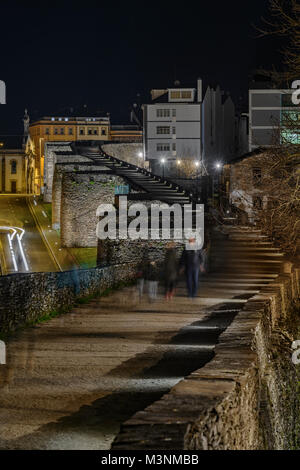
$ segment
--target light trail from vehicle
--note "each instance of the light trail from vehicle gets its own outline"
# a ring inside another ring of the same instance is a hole
[[[25,233],[25,230],[19,227],[1,226],[0,227],[0,231],[1,229],[6,230],[12,232],[12,234],[7,234],[10,252],[15,272],[19,272],[19,268],[16,259],[15,252],[13,247],[12,242],[15,236],[16,236],[17,241],[19,249],[25,270],[27,272],[29,271],[29,267],[28,264],[23,248],[22,243],[22,239]]]

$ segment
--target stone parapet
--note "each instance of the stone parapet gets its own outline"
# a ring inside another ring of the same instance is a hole
[[[0,334],[7,334],[36,321],[54,312],[59,312],[67,309],[73,305],[78,298],[96,295],[102,293],[107,289],[135,278],[137,269],[134,263],[128,263],[99,268],[85,269],[60,272],[48,272],[12,275],[4,276],[0,277],[0,298],[2,299],[0,309]]]

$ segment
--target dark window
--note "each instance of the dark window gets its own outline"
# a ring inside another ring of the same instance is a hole
[[[54,134],[57,135],[58,133],[58,128],[54,128]]]
[[[14,159],[12,162],[11,160],[11,174],[16,174],[17,172],[17,163]]]
[[[253,208],[257,210],[261,210],[262,208],[262,198],[259,196],[254,196],[253,199]]]
[[[47,135],[51,134],[50,133],[50,132],[49,128],[46,128],[45,133]]]
[[[69,128],[69,135],[73,135],[73,129],[71,128]]]
[[[260,168],[257,167],[252,169],[253,183],[255,186],[259,186],[261,183],[262,173],[261,168]]]
[[[106,129],[102,129],[102,130],[101,134],[104,135],[106,135]]]
[[[60,134],[63,135],[64,133],[64,128],[61,128],[60,130]]]

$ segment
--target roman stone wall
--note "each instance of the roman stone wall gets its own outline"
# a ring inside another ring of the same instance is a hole
[[[0,277],[0,298],[6,301],[1,302],[0,311],[0,333],[3,334],[12,332],[21,327],[31,322],[35,322],[43,317],[56,311],[60,311],[72,306],[76,300],[81,297],[100,294],[104,292],[106,289],[117,285],[121,282],[125,282],[135,278],[137,266],[133,263],[131,264],[117,265],[104,268],[97,268],[60,272],[49,272],[11,275]]]
[[[123,178],[115,175],[99,171],[98,173],[82,173],[78,172],[64,173],[62,179],[61,204],[61,212],[60,216],[61,222],[61,242],[63,247],[97,247],[96,227],[98,220],[96,216],[96,211],[99,204],[114,203],[114,193],[116,185],[126,184]]]
[[[91,161],[81,162],[67,163],[65,162],[56,164],[53,178],[52,199],[52,227],[55,229],[60,229],[60,224],[61,222],[60,217],[62,189],[62,184],[63,176],[64,172],[75,173],[79,171],[83,171],[92,174],[93,172],[106,171],[110,174],[110,170],[105,166],[93,165]]]
[[[79,155],[73,154],[73,153],[70,143],[61,142],[56,144],[50,143],[45,143],[45,153],[44,176],[44,201],[48,203],[52,203],[53,177],[54,177],[55,169],[57,163],[79,163],[90,162],[89,158]]]

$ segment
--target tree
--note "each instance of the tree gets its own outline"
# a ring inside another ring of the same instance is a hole
[[[285,40],[285,44],[280,52],[283,57],[283,71],[274,70],[270,71],[263,71],[264,74],[268,74],[274,82],[288,84],[295,79],[300,79],[300,4],[299,0],[270,0],[270,19],[264,19],[265,28],[257,28],[260,34],[260,37],[264,36],[271,35],[283,38]]]

